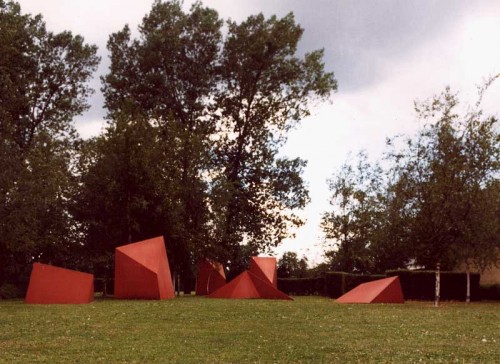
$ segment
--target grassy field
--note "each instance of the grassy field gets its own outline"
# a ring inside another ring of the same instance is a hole
[[[480,362],[491,363],[500,361],[500,303],[445,303],[437,309],[427,302],[409,302],[403,305],[341,305],[330,299],[317,297],[298,297],[293,301],[247,300],[217,300],[192,296],[163,301],[98,300],[88,305],[27,305],[20,301],[0,301],[0,362],[93,362],[189,362],[230,363],[317,362],[337,363],[354,362]]]

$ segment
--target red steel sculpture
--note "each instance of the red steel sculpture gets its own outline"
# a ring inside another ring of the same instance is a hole
[[[336,301],[340,303],[404,303],[404,299],[399,279],[399,277],[395,276],[361,284],[356,287],[337,299]]]
[[[118,247],[115,249],[115,283],[114,292],[115,298],[154,299],[169,299],[175,297],[167,255],[164,240],[162,236]]]
[[[272,258],[252,257],[250,271],[245,271],[231,281],[208,296],[210,298],[221,298],[244,299],[253,298],[272,299],[293,300],[289,296],[277,289],[276,266],[276,259]]]
[[[250,271],[256,275],[260,278],[268,281],[277,289],[277,265],[276,258],[272,257],[259,257],[253,256],[255,257],[251,257],[250,267]]]
[[[25,302],[29,304],[83,304],[92,302],[94,298],[94,276],[90,274],[44,264],[40,263],[34,263],[26,296]]]
[[[201,260],[199,266],[199,271],[197,276],[196,285],[196,295],[206,295],[210,294],[220,288],[226,284],[226,278],[223,266],[220,263],[207,260]]]

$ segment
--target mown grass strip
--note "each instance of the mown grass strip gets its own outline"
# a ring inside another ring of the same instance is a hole
[[[21,301],[0,301],[0,362],[137,362],[250,362],[254,363],[289,362],[427,362],[496,362],[500,357],[500,305],[496,303],[445,303],[437,309],[427,302],[410,302],[403,305],[341,305],[330,299],[318,297],[296,297],[294,301],[246,300],[215,300],[197,297],[182,297],[174,300],[154,301],[98,300],[88,305],[26,305]]]

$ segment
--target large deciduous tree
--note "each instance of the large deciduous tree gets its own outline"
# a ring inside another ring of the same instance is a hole
[[[61,261],[65,259],[59,252],[71,243],[74,232],[71,228],[67,205],[72,183],[70,164],[77,138],[71,122],[74,116],[80,114],[87,108],[86,99],[91,92],[86,83],[96,68],[99,60],[96,54],[96,47],[85,44],[83,38],[67,32],[55,34],[47,30],[41,16],[23,15],[18,3],[0,1],[0,168],[2,172],[0,178],[0,282],[4,279],[15,279],[20,275],[24,278],[29,263],[34,259],[49,261]]]
[[[111,35],[108,44],[111,60],[110,73],[103,78],[103,87],[110,124],[114,125],[121,119],[135,120],[130,125],[135,124],[139,121],[150,124],[156,131],[156,139],[144,140],[142,146],[147,149],[147,144],[154,144],[160,153],[156,161],[160,169],[157,183],[162,184],[162,206],[163,228],[161,232],[166,235],[169,249],[174,252],[176,269],[186,269],[192,262],[193,254],[202,249],[207,240],[208,210],[206,202],[208,187],[205,177],[211,164],[210,138],[216,128],[210,119],[210,113],[213,109],[213,94],[217,86],[217,59],[220,47],[222,22],[215,11],[196,2],[188,13],[183,11],[181,1],[164,2],[155,1],[150,13],[145,16],[139,28],[140,39],[132,39],[127,25],[120,31]],[[120,180],[120,184],[126,184],[128,180]]]
[[[196,255],[203,255],[224,262],[240,263],[242,244],[250,244],[247,250],[256,251],[278,245],[289,233],[289,228],[300,225],[301,220],[291,212],[304,206],[309,199],[301,177],[305,162],[299,159],[278,158],[278,149],[285,141],[287,131],[308,114],[308,104],[314,97],[325,98],[337,88],[333,75],[324,71],[321,50],[300,57],[296,56],[298,42],[303,31],[295,22],[292,15],[279,19],[275,17],[265,19],[263,15],[252,16],[240,24],[228,21],[225,40],[221,32],[222,22],[215,11],[196,3],[185,13],[179,1],[166,2],[156,1],[139,28],[140,39],[132,39],[128,27],[112,35],[108,43],[111,54],[111,70],[103,79],[105,96],[111,125],[125,115],[152,125],[159,131],[155,142],[162,151],[157,163],[163,171],[162,189],[169,206],[163,205],[164,227],[171,248],[177,257],[184,256],[182,265],[190,264]]]
[[[216,144],[217,168],[213,176],[213,186],[211,198],[211,209],[214,219],[213,239],[225,257],[231,259],[231,254],[237,254],[240,244],[247,243],[261,250],[278,245],[290,233],[290,229],[301,225],[302,221],[292,211],[302,208],[308,202],[308,194],[300,175],[306,162],[298,158],[292,159],[278,157],[278,151],[286,139],[287,132],[309,113],[308,104],[314,97],[325,98],[337,87],[332,73],[325,72],[322,60],[323,51],[315,51],[302,57],[297,56],[297,45],[303,32],[302,28],[296,24],[292,13],[280,19],[274,16],[268,19],[261,14],[247,18],[243,23],[228,22],[228,34],[223,45],[220,60],[220,78],[218,91],[215,95],[217,111],[213,116],[218,125]]]
[[[332,194],[330,200],[332,210],[323,214],[321,226],[325,234],[325,240],[329,249],[326,254],[330,261],[331,268],[340,271],[366,273],[383,272],[387,269],[402,267],[407,261],[407,256],[400,247],[389,244],[388,233],[392,221],[389,217],[390,212],[387,208],[390,197],[387,192],[387,181],[383,176],[383,171],[379,165],[370,163],[365,152],[361,152],[352,163],[345,163],[340,169],[329,181],[329,187]]]
[[[494,201],[494,186],[497,182],[500,169],[500,141],[495,118],[483,117],[481,111],[473,111],[460,115],[458,107],[458,98],[448,90],[427,102],[416,105],[420,116],[426,123],[414,140],[408,139],[406,149],[394,167],[400,177],[397,183],[403,208],[412,219],[408,219],[409,236],[414,252],[417,264],[433,269],[438,262],[444,268],[452,269],[459,263],[471,262],[482,268],[496,263],[498,258],[494,252],[500,243],[497,226],[496,207],[485,200]],[[490,256],[488,263],[482,259],[484,255]]]
[[[423,126],[413,137],[395,138],[403,142],[402,148],[394,139],[388,141],[389,150],[385,162],[388,168],[383,179],[381,173],[374,174],[367,164],[355,170],[349,164],[331,181],[333,211],[324,215],[323,227],[327,237],[335,240],[339,246],[330,253],[337,266],[342,257],[347,260],[337,268],[348,270],[360,270],[360,259],[364,258],[378,271],[393,268],[401,268],[410,263],[414,266],[435,269],[437,265],[444,269],[455,269],[462,265],[466,267],[467,273],[473,268],[481,271],[500,263],[499,177],[500,169],[500,141],[497,118],[484,116],[479,106],[482,96],[494,77],[481,89],[478,103],[464,111],[460,110],[458,97],[447,89],[441,94],[425,102],[416,104],[416,109]],[[370,182],[364,185],[363,180]]]

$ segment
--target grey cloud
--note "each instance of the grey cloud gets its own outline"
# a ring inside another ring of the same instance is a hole
[[[381,65],[388,59],[403,57],[413,49],[450,29],[472,6],[470,2],[447,0],[443,1],[429,0],[410,1],[390,0],[371,1],[367,0],[318,0],[312,1],[291,0],[279,2],[279,13],[293,11],[297,20],[305,29],[301,51],[305,51],[325,47],[325,60],[328,68],[334,71],[339,81],[339,88],[343,91],[354,91],[380,81],[384,78]]]

